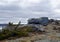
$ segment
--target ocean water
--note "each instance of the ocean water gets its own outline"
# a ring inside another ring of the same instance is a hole
[[[0,24],[0,30],[1,30],[6,26],[8,25],[6,24]]]
[[[2,26],[0,26],[0,31],[2,28]]]
[[[9,17],[11,18],[0,18],[0,24],[9,23],[9,22],[18,23],[20,20],[22,24],[27,24],[27,22],[28,18],[21,18],[11,17],[13,18]]]

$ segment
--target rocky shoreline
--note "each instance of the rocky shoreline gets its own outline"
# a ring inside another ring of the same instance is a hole
[[[46,38],[47,40],[59,40],[60,41],[60,38],[54,35],[46,35],[46,34],[34,34],[35,35],[29,36],[29,37],[21,37],[21,38],[18,38],[13,40],[5,40],[5,41],[2,41],[2,42],[35,42],[35,41],[39,41],[39,40],[45,40]],[[1,41],[0,41],[1,42]]]

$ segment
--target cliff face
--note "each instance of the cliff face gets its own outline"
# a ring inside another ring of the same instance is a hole
[[[38,24],[43,25],[47,25],[49,21],[47,17],[42,17],[40,18],[33,18],[28,20],[28,24]]]

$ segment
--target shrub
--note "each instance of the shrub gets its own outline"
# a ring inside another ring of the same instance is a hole
[[[7,29],[4,29],[0,34],[0,40],[9,39],[7,38],[14,37],[24,37],[28,36],[29,32],[33,31],[32,30],[32,28],[27,26],[25,27],[21,28],[23,29],[15,30],[11,31]]]

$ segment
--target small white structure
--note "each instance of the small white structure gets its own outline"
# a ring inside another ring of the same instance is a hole
[[[0,26],[0,32],[2,32],[2,26]]]

